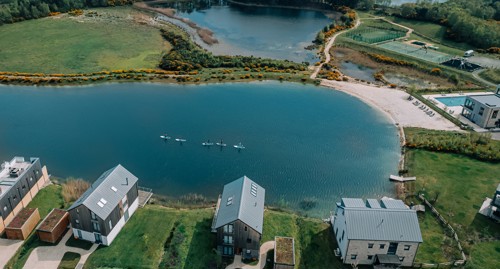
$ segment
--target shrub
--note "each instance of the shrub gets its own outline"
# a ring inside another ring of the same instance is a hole
[[[80,179],[68,178],[62,185],[62,194],[63,198],[66,203],[71,203],[75,201],[90,187],[90,183],[82,179]]]

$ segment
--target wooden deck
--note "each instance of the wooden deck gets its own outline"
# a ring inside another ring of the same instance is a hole
[[[144,207],[152,196],[153,194],[152,189],[142,187],[138,187],[138,191],[139,205],[140,207]]]
[[[416,179],[416,177],[403,177],[392,175],[390,175],[389,179],[392,181],[404,182],[409,181],[415,181]]]

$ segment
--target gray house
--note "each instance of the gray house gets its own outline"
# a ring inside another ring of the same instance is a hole
[[[22,157],[14,157],[11,161],[2,163],[0,169],[0,235],[4,232],[5,228],[20,211],[25,208],[43,186],[50,181],[46,167],[42,167],[39,158],[31,158],[27,161]]]
[[[264,212],[265,189],[260,186],[245,176],[224,186],[223,192],[219,199],[212,226],[212,232],[217,233],[217,250],[224,256],[242,255],[244,259],[259,259],[260,242],[262,233]]]
[[[348,198],[342,198],[340,203],[337,203],[335,214],[331,219],[331,222],[337,242],[339,247],[336,251],[345,264],[365,265],[380,264],[399,266],[412,266],[420,243],[423,243],[417,216],[416,211],[407,208],[401,200],[383,199],[379,201],[374,199],[368,199],[365,203],[362,199]]]
[[[498,86],[495,94],[467,96],[461,114],[466,118],[483,128],[500,128],[500,86]]]
[[[121,165],[117,166],[103,173],[91,186],[68,210],[70,217],[73,235],[77,238],[105,245],[110,245],[119,232],[138,207],[138,187],[137,183],[138,179]]]

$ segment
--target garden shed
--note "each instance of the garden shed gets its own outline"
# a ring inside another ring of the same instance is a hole
[[[44,219],[38,226],[36,231],[38,236],[41,241],[52,243],[56,243],[59,240],[66,230],[69,224],[69,213],[63,210],[59,209],[53,209]]]
[[[5,230],[7,238],[11,239],[24,240],[29,236],[36,226],[40,219],[40,215],[38,209],[39,208],[23,208],[14,218],[8,225]]]
[[[295,264],[294,245],[294,238],[288,237],[284,237],[276,236],[275,239],[274,262],[274,269],[294,269]]]

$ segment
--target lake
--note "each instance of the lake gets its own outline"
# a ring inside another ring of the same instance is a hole
[[[229,6],[212,6],[205,9],[190,10],[189,12],[180,10],[176,15],[192,20],[200,26],[212,30],[219,43],[212,46],[208,49],[217,55],[239,55],[291,60],[299,63],[306,61],[312,64],[319,59],[316,55],[316,50],[311,51],[303,48],[311,45],[317,34],[325,26],[333,22],[322,12],[307,10],[266,7],[251,7],[235,5]]]
[[[283,205],[299,210],[304,200],[317,202],[317,206],[306,213],[326,218],[340,196],[361,197],[377,197],[393,194],[393,186],[388,179],[389,174],[396,174],[399,155],[399,140],[397,130],[381,112],[344,93],[309,85],[273,82],[255,82],[201,85],[180,85],[133,83],[121,84],[104,84],[81,87],[52,87],[0,86],[0,160],[10,160],[13,156],[38,157],[47,165],[51,174],[60,177],[80,177],[93,182],[101,173],[119,163],[139,177],[141,186],[153,188],[155,193],[176,197],[190,193],[198,193],[214,199],[221,192],[224,184],[245,175],[266,188],[266,204]],[[206,148],[200,144],[208,139],[215,142],[223,138],[228,147],[221,149],[217,147]],[[166,132],[174,138],[179,137],[187,139],[182,145],[172,140],[165,142],[158,137]],[[239,151],[231,146],[242,142],[246,149]]]

